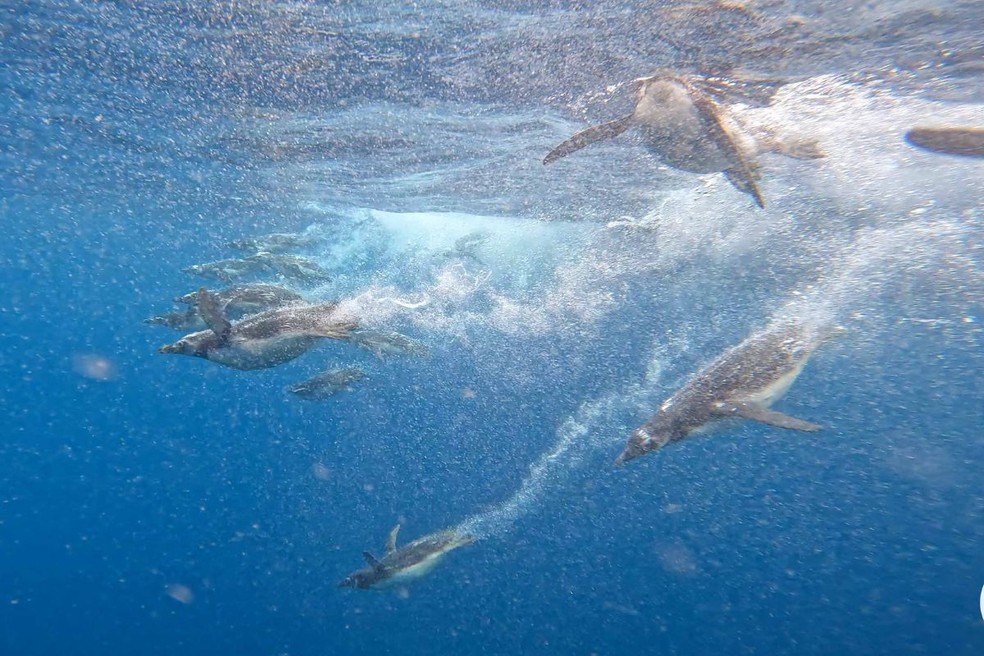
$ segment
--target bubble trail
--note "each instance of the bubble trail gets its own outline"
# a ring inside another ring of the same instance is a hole
[[[558,486],[569,478],[589,454],[621,444],[627,437],[627,420],[642,407],[654,407],[669,349],[673,347],[675,353],[683,350],[680,345],[662,344],[656,350],[650,361],[644,380],[583,403],[576,412],[562,423],[557,432],[557,439],[552,448],[535,462],[515,493],[508,499],[462,521],[455,530],[470,534],[477,540],[506,533],[515,522],[538,507],[540,499],[549,486]]]

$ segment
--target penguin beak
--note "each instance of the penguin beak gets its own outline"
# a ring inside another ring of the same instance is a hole
[[[631,445],[625,448],[618,456],[613,463],[615,467],[622,467],[627,462],[643,455],[643,451]]]
[[[641,429],[637,429],[631,436],[623,451],[614,462],[614,466],[620,466],[629,461],[643,455],[652,449],[648,443],[647,436]]]
[[[169,344],[159,347],[158,352],[162,354],[169,354],[177,352],[177,346],[174,344]]]

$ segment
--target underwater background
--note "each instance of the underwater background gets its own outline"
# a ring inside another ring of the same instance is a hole
[[[984,654],[981,589],[984,584],[984,161],[919,152],[902,141],[906,129],[923,124],[984,125],[984,5],[976,0],[677,2],[77,2],[0,2],[0,284],[0,655],[26,654],[821,654]],[[272,232],[324,234],[323,245],[306,252],[332,273],[330,282],[297,288],[309,300],[344,300],[370,326],[401,332],[426,345],[430,355],[383,358],[332,341],[281,367],[249,372],[156,352],[179,334],[144,322],[204,283],[181,269],[237,255],[227,242]],[[697,72],[746,70],[789,80],[767,107],[743,109],[751,119],[818,138],[827,158],[813,162],[763,158],[763,210],[717,175],[695,176],[664,167],[627,134],[544,168],[542,156],[578,129],[625,114],[632,106],[625,83],[661,67]],[[750,423],[682,442],[616,469],[611,466],[626,439],[693,371],[777,316],[822,316],[847,330],[816,353],[778,408],[823,426],[819,433],[795,433]],[[466,527],[478,538],[413,585],[382,592],[336,588],[400,521],[402,542],[448,527]],[[284,388],[332,367],[361,367],[368,377],[323,403],[294,398]]]

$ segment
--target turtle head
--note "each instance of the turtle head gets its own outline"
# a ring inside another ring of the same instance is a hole
[[[651,84],[662,82],[678,82],[682,77],[676,72],[667,68],[660,68],[653,71],[650,75],[637,78],[633,80],[629,83],[629,87],[633,92],[638,93],[642,92]]]
[[[638,78],[632,81],[631,88],[637,100],[646,99],[656,103],[664,103],[678,97],[683,93],[686,93],[681,77],[667,70],[661,70],[649,76]]]

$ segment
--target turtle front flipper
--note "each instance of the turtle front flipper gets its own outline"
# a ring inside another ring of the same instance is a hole
[[[722,172],[727,179],[735,188],[744,193],[749,194],[760,208],[765,208],[765,202],[754,176],[752,172],[746,168],[738,167],[733,167]]]
[[[684,86],[697,112],[702,125],[708,135],[732,164],[723,172],[728,179],[737,189],[752,196],[759,207],[764,208],[765,204],[757,183],[754,164],[743,151],[736,138],[731,127],[725,122],[723,113],[713,99],[689,79],[680,79]]]
[[[550,151],[543,160],[544,166],[554,161],[596,142],[613,138],[621,134],[631,126],[633,121],[632,114],[598,125],[590,127],[577,133]]]

